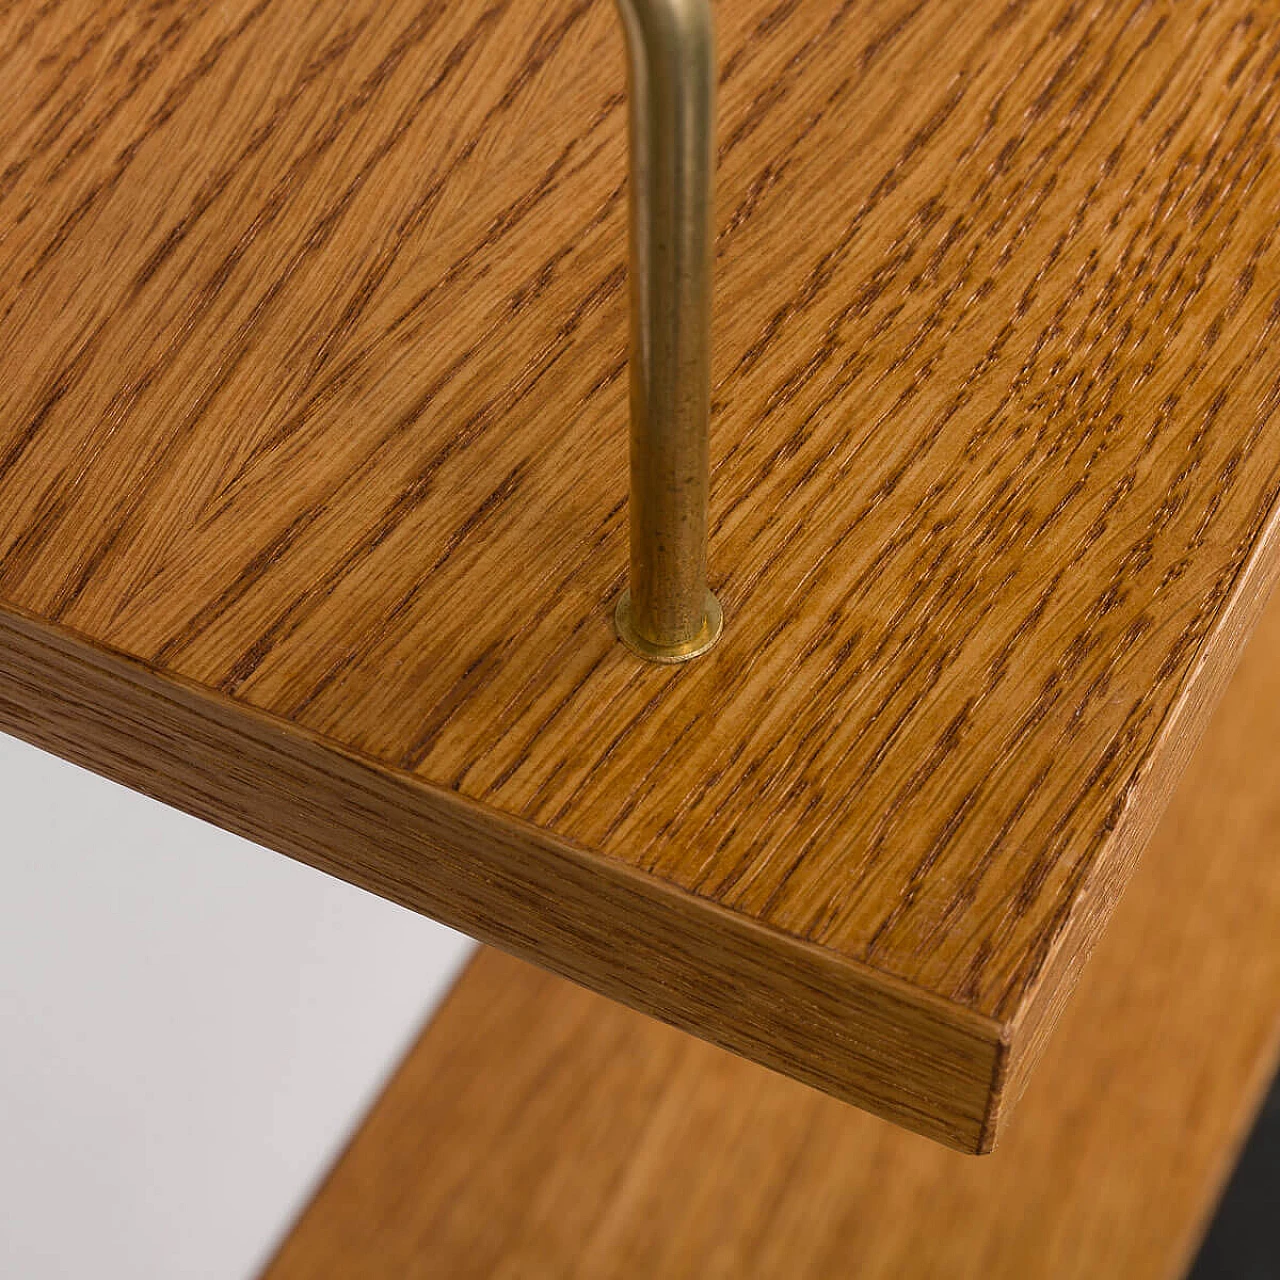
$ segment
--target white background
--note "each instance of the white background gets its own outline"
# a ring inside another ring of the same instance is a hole
[[[0,735],[0,1259],[0,1276],[10,1280],[173,1280],[250,1277],[257,1272],[470,952],[468,940],[427,920]]]

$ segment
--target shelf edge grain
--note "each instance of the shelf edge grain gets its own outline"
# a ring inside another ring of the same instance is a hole
[[[1054,1029],[1164,813],[1235,672],[1280,576],[1280,506],[1271,502],[1215,625],[1202,639],[1141,772],[1125,793],[1125,801],[1107,838],[1090,865],[1080,892],[1072,897],[1071,908],[1047,950],[1039,971],[1003,1031],[1010,1050],[1001,1060],[1003,1072],[993,1089],[985,1146],[990,1150],[1007,1124]]]
[[[1006,1074],[1007,1038],[1000,1023],[834,953],[772,929],[403,773],[387,768],[256,709],[155,671],[6,605],[0,608],[0,729],[84,767],[432,918],[956,1149],[975,1153],[989,1149],[993,1136],[988,1119],[998,1083]]]
[[[1024,999],[1007,1020],[995,1020],[812,943],[791,936],[372,759],[225,695],[154,669],[6,604],[0,606],[0,728],[73,762],[453,927],[953,1148],[977,1154],[993,1149],[1239,659],[1277,577],[1277,514],[1273,508],[1212,632],[1205,636],[1161,733]]]

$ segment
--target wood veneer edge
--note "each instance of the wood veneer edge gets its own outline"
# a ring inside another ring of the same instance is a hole
[[[1126,789],[1124,805],[1112,830],[1106,834],[1070,909],[1045,952],[1038,970],[1026,984],[1017,1006],[1004,1028],[982,1141],[993,1147],[1021,1096],[1057,1022],[1159,822],[1238,665],[1245,648],[1280,577],[1280,505],[1273,501],[1249,554],[1231,586],[1217,623],[1201,640],[1147,756]]]
[[[0,728],[66,759],[424,914],[960,1151],[984,1151],[993,1084],[1000,1076],[1002,1025],[981,1014],[805,940],[797,939],[403,772],[378,764],[322,736],[122,654],[5,603],[0,605]]]

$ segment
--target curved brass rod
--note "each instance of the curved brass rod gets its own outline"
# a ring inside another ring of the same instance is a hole
[[[615,0],[627,35],[630,143],[630,529],[630,589],[618,602],[616,618],[619,637],[649,660],[679,663],[706,651],[721,634],[721,607],[708,589],[706,566],[709,484],[710,349],[716,65],[711,0]]]

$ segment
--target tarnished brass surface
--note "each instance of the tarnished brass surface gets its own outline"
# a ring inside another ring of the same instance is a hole
[[[716,62],[710,0],[617,0],[627,37],[631,168],[630,239],[631,352],[630,357],[630,592],[618,604],[619,636],[642,656],[659,661],[682,661],[706,650],[720,633],[718,604],[711,626],[706,564],[709,485],[710,341]]]
[[[723,626],[722,610],[718,598],[708,589],[704,594],[703,622],[699,631],[686,642],[653,643],[642,636],[635,628],[630,591],[624,591],[618,601],[615,611],[615,624],[619,637],[635,652],[654,662],[672,664],[685,662],[709,650],[720,637]]]

